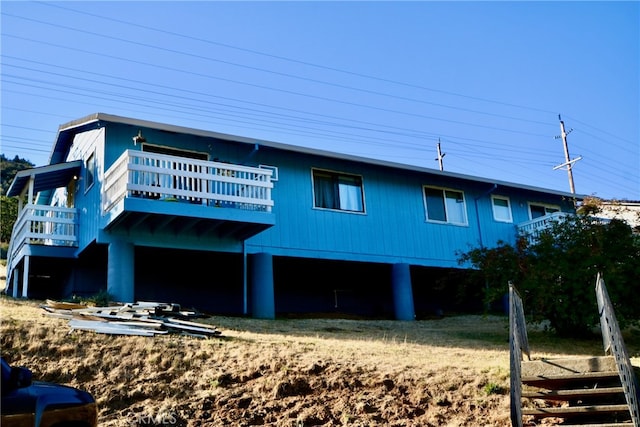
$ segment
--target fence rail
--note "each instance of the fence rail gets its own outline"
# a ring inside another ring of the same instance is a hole
[[[514,285],[509,281],[509,334],[510,356],[510,406],[512,427],[522,427],[522,407],[521,401],[522,395],[521,372],[521,364],[523,357],[523,353],[527,355],[528,360],[531,360],[522,300]]]
[[[632,417],[633,422],[636,427],[640,426],[639,395],[639,390],[637,379],[629,358],[617,320],[602,275],[598,273],[596,281],[596,294],[605,354],[612,354],[615,360],[627,403]]]
[[[205,161],[166,155],[128,150],[112,165],[105,175],[102,205],[104,211],[108,211],[125,197],[134,197],[150,199],[180,201],[218,207],[225,207],[270,212],[274,204],[271,196],[273,170],[219,162]]]

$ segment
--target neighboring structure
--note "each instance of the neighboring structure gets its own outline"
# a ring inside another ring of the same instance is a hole
[[[597,214],[598,217],[602,217],[610,219],[618,219],[626,222],[636,232],[640,232],[640,201],[612,200],[601,200],[598,204],[600,210]]]
[[[22,197],[9,252],[7,285],[11,294],[38,298],[93,293],[105,289],[120,301],[155,300],[176,302],[223,314],[246,314],[271,319],[278,313],[326,312],[335,311],[410,319],[446,304],[447,286],[466,269],[458,264],[458,254],[480,245],[491,247],[500,240],[513,243],[519,230],[532,230],[550,214],[573,211],[579,197],[573,194],[422,168],[98,113],[60,126],[48,166],[18,172],[7,194]]]

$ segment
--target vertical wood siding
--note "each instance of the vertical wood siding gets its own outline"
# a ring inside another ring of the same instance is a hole
[[[286,153],[265,149],[259,153],[261,162],[278,166],[280,178],[273,191],[277,225],[247,241],[249,250],[267,250],[279,255],[304,256],[320,258],[376,262],[407,262],[420,265],[448,267],[457,267],[458,253],[480,245],[479,223],[482,230],[482,244],[487,247],[494,246],[500,240],[513,243],[516,237],[516,223],[528,218],[527,203],[534,195],[518,194],[516,190],[499,188],[497,193],[510,198],[513,223],[494,221],[490,192],[491,185],[433,175],[398,170],[382,167],[292,153]],[[364,213],[342,212],[313,208],[312,167],[362,176],[366,208]],[[465,197],[467,221],[465,226],[427,222],[423,197],[423,185],[449,188],[462,191]],[[559,197],[547,196],[549,200],[559,203]]]
[[[78,184],[76,185],[75,206],[78,210],[80,218],[79,236],[79,247],[80,251],[96,239],[98,233],[101,215],[100,211],[101,189],[104,172],[104,153],[105,129],[101,128],[79,133],[74,137],[73,143],[66,161],[79,160],[83,160],[83,167],[80,173]],[[88,189],[85,180],[85,162],[93,154],[95,161],[95,173],[93,185]]]
[[[498,240],[515,242],[516,224],[528,220],[528,202],[550,203],[563,206],[563,210],[571,210],[570,202],[561,200],[560,196],[547,195],[511,188],[498,187],[491,193],[491,184],[442,176],[438,174],[421,173],[264,147],[219,140],[142,128],[143,135],[149,143],[209,154],[209,159],[253,166],[265,164],[277,167],[279,178],[272,191],[276,225],[247,240],[247,252],[252,253],[264,251],[283,256],[390,263],[405,262],[415,265],[446,267],[458,267],[457,254],[480,244],[479,223],[482,230],[482,244],[487,247],[494,246]],[[361,176],[364,192],[365,213],[360,213],[314,208],[312,172],[313,168]],[[423,186],[432,186],[464,192],[467,225],[444,224],[427,221],[423,196]],[[103,161],[104,171],[126,149],[142,149],[133,145],[131,137],[137,134],[139,129],[126,125],[109,125],[107,132],[107,147]],[[493,220],[491,194],[509,197],[512,210],[513,224]],[[227,242],[222,245],[182,236],[180,246],[202,249],[210,247],[240,250]],[[153,244],[148,235],[146,244]]]

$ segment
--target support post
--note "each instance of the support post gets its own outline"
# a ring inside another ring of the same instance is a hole
[[[109,244],[108,251],[107,282],[107,290],[109,294],[119,302],[131,303],[134,302],[134,244],[121,240],[114,240]]]
[[[243,270],[242,274],[243,280],[243,315],[248,315],[248,289],[247,274],[248,270],[247,265],[247,260],[246,241],[243,240],[242,246],[243,252],[242,250],[243,261],[242,259],[243,265]]]
[[[252,256],[251,292],[252,314],[254,318],[265,319],[275,319],[275,303],[274,290],[273,267],[273,261],[271,253],[257,253]]]
[[[411,281],[410,268],[409,264],[403,263],[397,263],[392,266],[392,283],[395,314],[396,319],[399,320],[411,321],[415,320],[415,312],[412,287]]]
[[[28,255],[24,257],[23,265],[22,290],[22,295],[20,295],[24,298],[28,298],[28,289],[29,279],[30,259],[30,255],[29,257]]]
[[[19,286],[19,278],[21,270],[17,267],[13,272],[12,276],[13,278],[13,283],[12,294],[13,298],[18,298]]]

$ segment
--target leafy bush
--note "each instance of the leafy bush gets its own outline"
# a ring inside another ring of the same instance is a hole
[[[506,388],[496,383],[490,382],[484,385],[483,389],[484,393],[488,396],[496,394],[498,395],[505,394],[506,390]]]
[[[554,223],[539,235],[537,241],[531,243],[521,235],[514,246],[500,241],[495,248],[476,248],[459,255],[459,262],[471,264],[486,282],[485,301],[489,303],[502,297],[507,291],[508,282],[512,281],[521,293],[527,315],[536,320],[548,320],[552,328],[559,334],[565,336],[587,335],[599,321],[595,292],[595,282],[598,271],[603,274],[619,322],[623,325],[640,318],[640,306],[631,303],[638,291],[640,272],[640,239],[625,222],[617,220],[602,222],[588,215],[575,215]]]

